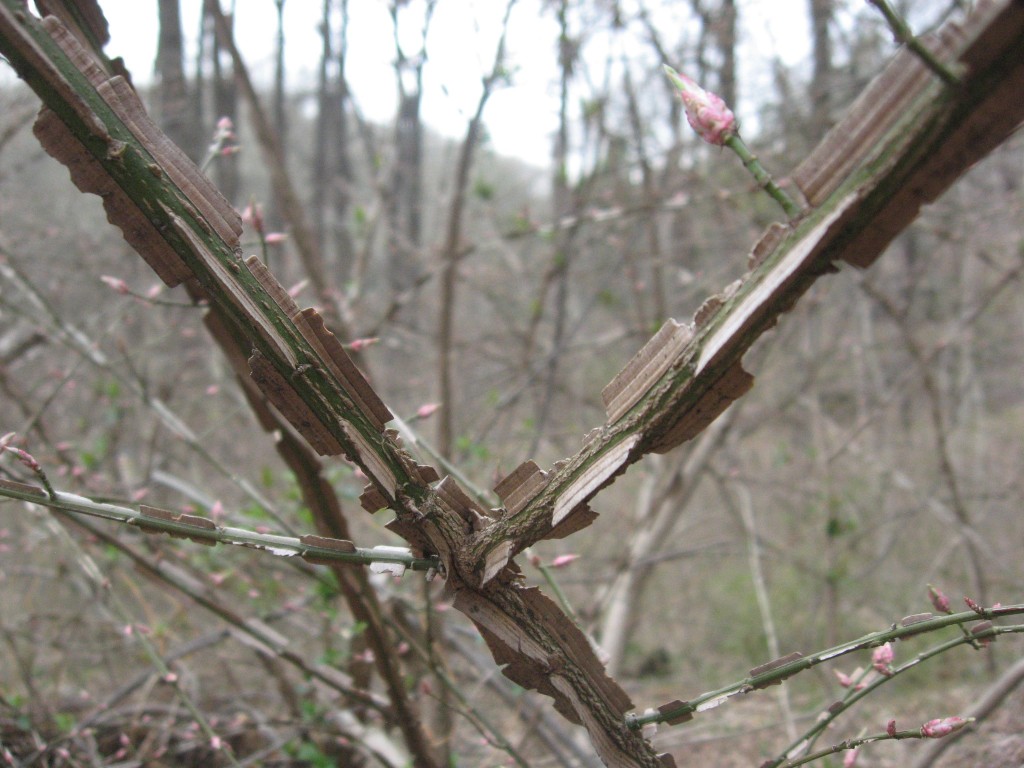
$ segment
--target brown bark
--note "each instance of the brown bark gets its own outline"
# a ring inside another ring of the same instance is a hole
[[[109,218],[123,227],[131,244],[169,280],[198,281],[225,317],[255,349],[249,363],[263,392],[320,453],[344,453],[372,479],[363,501],[367,508],[392,507],[399,517],[391,526],[415,547],[439,555],[458,608],[475,622],[508,678],[553,697],[558,711],[585,726],[599,755],[609,766],[666,766],[625,716],[632,703],[599,664],[584,635],[539,591],[521,587],[511,556],[537,540],[570,533],[593,519],[587,503],[644,453],[667,451],[700,433],[753,382],[740,365],[745,351],[839,260],[866,268],[895,235],[972,164],[1008,137],[1024,119],[1024,104],[1017,97],[1024,86],[1024,8],[1018,2],[985,2],[962,30],[949,30],[936,47],[937,55],[966,73],[958,88],[943,87],[912,57],[899,59],[865,92],[856,109],[792,175],[810,205],[803,219],[789,226],[773,225],[753,249],[747,275],[704,303],[691,324],[670,321],[605,389],[608,423],[588,436],[581,451],[546,474],[530,466],[500,493],[507,508],[496,513],[481,509],[450,477],[437,484],[437,472],[414,464],[385,426],[388,413],[314,310],[301,310],[258,264],[239,259],[237,215],[149,121],[133,92],[100,70],[82,74],[82,55],[53,22],[37,24],[22,17],[14,0],[0,3],[0,50],[52,110],[37,130],[46,148],[69,166],[74,180],[83,190],[102,193]]]

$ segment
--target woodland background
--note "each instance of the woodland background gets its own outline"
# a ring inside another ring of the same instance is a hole
[[[544,466],[575,451],[583,435],[605,419],[600,390],[667,317],[689,318],[704,299],[742,274],[750,245],[777,213],[734,159],[692,136],[658,68],[667,60],[735,104],[742,93],[744,0],[692,0],[675,8],[686,23],[659,26],[657,3],[547,2],[542,10],[561,30],[557,47],[529,52],[548,61],[561,108],[548,169],[497,155],[471,111],[461,142],[437,136],[420,118],[421,75],[431,65],[430,2],[393,2],[387,10],[406,41],[393,56],[400,109],[389,125],[366,122],[348,91],[346,0],[276,5],[326,30],[319,81],[300,91],[286,90],[283,56],[272,82],[256,82],[265,115],[280,138],[279,154],[261,152],[252,106],[208,17],[194,59],[185,58],[176,0],[161,0],[156,83],[143,92],[156,120],[195,160],[204,157],[221,116],[233,118],[239,152],[214,156],[208,172],[235,207],[262,204],[266,232],[288,232],[284,243],[263,243],[250,221],[243,243],[308,303],[335,302],[355,339],[376,339],[359,360],[388,406],[484,490],[526,458]],[[1024,305],[1021,301],[1024,146],[1018,134],[970,172],[863,273],[849,268],[819,283],[746,358],[758,384],[691,445],[645,461],[599,497],[597,523],[563,542],[543,542],[522,560],[527,579],[551,591],[542,563],[599,646],[640,709],[713,689],[790,650],[824,648],[928,609],[927,584],[989,604],[1020,601],[1023,560]],[[2,503],[0,515],[0,709],[6,743],[32,738],[68,749],[82,765],[221,765],[138,645],[144,632],[223,740],[266,765],[403,765],[399,738],[373,712],[353,711],[301,665],[245,645],[215,606],[273,625],[301,661],[340,668],[371,686],[372,655],[329,570],[225,547],[211,549],[91,522],[88,530],[17,503]],[[311,530],[293,478],[258,425],[194,307],[178,292],[149,293],[157,279],[108,225],[97,198],[80,195],[30,134],[37,98],[9,77],[0,90],[0,430],[17,431],[61,490],[203,513],[236,527]],[[480,718],[493,723],[533,765],[592,765],[595,760],[543,699],[504,681],[471,625],[448,609],[443,586],[410,574],[372,579],[408,687],[423,710],[426,729],[453,765],[503,765],[510,759],[481,735]],[[743,137],[780,177],[801,159],[894,51],[891,32],[872,9],[854,0],[809,0],[800,24],[812,39],[812,59],[791,68],[774,59],[771,90],[741,96],[751,107]],[[838,681],[823,670],[658,734],[658,748],[723,766],[760,764],[837,696]],[[978,654],[960,650],[903,677],[838,726],[835,741],[895,717],[912,722],[958,712],[1022,654],[1012,639]],[[1024,751],[1019,695],[986,737],[955,750],[946,765],[1018,764]],[[341,460],[328,467],[358,545],[402,544],[356,502],[364,482]],[[314,275],[298,253],[287,203],[271,179],[287,168],[321,256]],[[917,31],[930,29],[969,3],[914,0],[898,4]],[[131,555],[166,564],[214,604],[203,607],[140,568]],[[908,765],[920,744],[888,744],[864,753],[858,765]],[[494,63],[482,93],[516,86],[516,72],[481,43],[480,60]],[[127,614],[118,613],[82,569],[84,555],[95,561]],[[4,460],[3,476],[25,479],[20,467]],[[428,32],[410,47],[408,29]]]

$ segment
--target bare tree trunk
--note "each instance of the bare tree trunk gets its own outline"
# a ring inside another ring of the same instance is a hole
[[[195,158],[201,149],[195,123],[190,120],[188,105],[188,91],[183,64],[183,38],[180,15],[179,0],[159,0],[158,7],[160,23],[156,65],[157,75],[159,79],[158,98],[161,126],[171,139]]]
[[[352,139],[347,109],[351,101],[346,74],[346,61],[348,53],[348,0],[341,0],[341,26],[339,32],[335,79],[331,92],[335,118],[326,126],[332,130],[331,146],[334,152],[333,175],[331,182],[332,200],[331,215],[333,226],[336,272],[343,283],[348,281],[355,256],[348,220],[353,185],[355,180],[350,151]]]
[[[716,42],[721,60],[718,71],[719,81],[719,95],[724,99],[726,103],[734,105],[738,103],[737,75],[737,12],[735,0],[722,0],[720,9],[713,22],[713,28]]]
[[[426,38],[436,0],[428,0],[425,6],[420,50],[411,55],[404,50],[399,42],[399,2],[393,2],[390,9],[393,24],[397,57],[395,66],[399,95],[399,103],[395,126],[395,159],[389,194],[388,217],[388,279],[394,293],[399,293],[414,287],[420,270],[419,254],[422,238],[422,161],[423,129],[420,111],[423,69],[426,59]]]
[[[832,94],[833,81],[832,72],[832,49],[830,33],[834,12],[834,0],[809,0],[812,37],[813,70],[810,91],[812,110],[809,128],[812,133],[810,137],[814,142],[827,131],[831,124]]]
[[[274,128],[277,134],[279,145],[284,153],[287,162],[288,134],[286,80],[284,18],[285,0],[275,0],[277,19],[277,33],[275,47],[275,66],[273,104]],[[268,198],[270,205],[265,217],[269,228],[276,230],[282,227],[282,207],[279,190],[272,184]]]
[[[573,210],[572,193],[568,180],[569,120],[568,116],[569,86],[579,51],[577,42],[570,37],[568,19],[569,6],[567,0],[561,0],[557,10],[560,33],[558,45],[560,80],[559,125],[555,140],[552,184],[553,218],[556,233],[551,265],[545,276],[539,301],[530,325],[527,341],[527,354],[536,342],[535,337],[547,291],[553,283],[555,290],[555,313],[551,347],[547,354],[543,389],[535,423],[535,433],[529,451],[531,456],[537,452],[554,397],[555,381],[565,325],[568,271],[570,264],[570,246],[577,226],[561,227],[557,225]]]
[[[457,266],[466,249],[462,243],[462,226],[469,175],[474,153],[479,140],[484,109],[503,71],[505,42],[509,16],[516,0],[509,0],[502,25],[503,32],[497,47],[491,72],[484,79],[482,92],[475,112],[469,123],[458,159],[445,239],[442,251],[443,261],[440,280],[438,343],[439,347],[439,388],[441,404],[438,431],[438,450],[441,456],[450,459],[453,440],[452,415],[454,400],[452,363],[454,342],[453,331],[456,300]]]
[[[237,125],[238,97],[233,71],[226,72],[225,67],[230,60],[230,51],[226,50],[219,34],[214,34],[210,54],[212,66],[213,105],[215,118],[229,117]],[[228,200],[237,203],[240,180],[236,155],[227,155],[219,158],[215,168],[216,185]],[[205,0],[204,13],[212,20],[215,27],[217,17],[221,16],[226,29],[230,31],[233,27],[233,15],[221,13],[218,0]]]
[[[311,159],[310,174],[312,182],[310,204],[313,235],[321,253],[327,253],[326,230],[326,202],[328,178],[328,137],[331,124],[336,117],[333,111],[335,103],[329,88],[330,76],[330,65],[333,58],[331,11],[332,5],[331,0],[323,0],[320,29],[322,37],[322,49],[318,72],[317,95],[318,110],[314,130],[314,148]]]

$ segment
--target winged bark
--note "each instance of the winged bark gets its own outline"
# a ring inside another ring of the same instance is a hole
[[[940,83],[912,54],[904,52],[872,84],[793,176],[807,204],[800,220],[772,226],[752,249],[748,272],[703,305],[690,322],[669,321],[606,389],[607,423],[588,434],[579,453],[545,471],[528,464],[499,486],[505,509],[481,510],[453,479],[414,462],[387,424],[390,414],[314,309],[299,309],[258,261],[242,259],[237,216],[220,194],[150,120],[125,79],[111,72],[56,17],[35,20],[14,0],[4,0],[0,8],[0,50],[45,103],[36,133],[46,149],[68,166],[78,188],[102,195],[109,218],[169,286],[183,282],[207,294],[229,331],[250,343],[249,369],[262,392],[319,454],[348,456],[371,480],[361,500],[371,512],[385,505],[397,514],[391,527],[421,552],[439,556],[457,608],[476,624],[508,678],[553,697],[558,711],[586,728],[601,759],[609,766],[674,765],[670,755],[658,755],[626,716],[633,703],[606,673],[583,633],[546,596],[521,584],[513,556],[537,540],[567,535],[594,520],[590,500],[644,454],[667,451],[697,435],[753,385],[742,365],[743,353],[822,276],[844,261],[861,268],[871,264],[895,235],[972,164],[1002,142],[1024,118],[1024,6],[1010,0],[983,2],[961,26],[947,26],[928,44],[939,60],[962,75],[956,88]]]

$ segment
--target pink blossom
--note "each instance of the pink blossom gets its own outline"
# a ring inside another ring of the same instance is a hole
[[[888,676],[892,674],[892,670],[891,666],[894,659],[894,652],[890,643],[887,643],[875,649],[872,655],[872,662],[873,666],[880,674]]]
[[[845,688],[850,688],[854,682],[852,678],[848,675],[838,670],[834,670],[834,673],[836,676],[840,685]]]
[[[929,597],[934,608],[941,613],[950,613],[950,602],[947,596],[939,589],[929,584],[928,589]]]
[[[130,290],[127,284],[123,279],[107,275],[103,275],[100,279],[117,292],[123,295],[129,294]]]
[[[251,202],[242,212],[241,217],[244,224],[251,225],[256,232],[261,233],[264,231],[264,220],[262,206],[257,203]]]
[[[891,737],[895,737],[896,733],[896,722],[894,718],[888,721],[886,730],[887,734]]]
[[[218,121],[216,126],[218,135],[221,135],[225,137],[230,137],[233,133],[233,122],[231,118],[227,116],[222,116]]]
[[[856,763],[859,752],[860,751],[856,749],[847,751],[843,761],[843,768],[852,768]]]
[[[219,750],[223,748],[223,743],[221,737],[214,735],[210,740],[210,744],[211,748],[215,750]]]
[[[940,718],[931,720],[924,724],[921,729],[922,736],[929,738],[941,738],[961,729],[970,721],[958,716]]]
[[[264,242],[269,245],[275,245],[283,243],[287,238],[287,234],[280,232],[270,232],[265,235]]]
[[[551,567],[558,568],[565,567],[580,557],[578,554],[566,554],[564,555],[560,555],[554,558],[551,563]]]
[[[435,413],[440,407],[440,403],[427,403],[422,405],[417,409],[416,416],[420,419],[426,419]]]
[[[735,116],[721,97],[702,88],[690,78],[677,72],[666,64],[664,70],[679,92],[684,105],[688,122],[703,140],[717,146],[722,146],[730,136],[736,133],[737,128]]]
[[[376,344],[380,341],[379,337],[366,337],[353,340],[347,345],[349,349],[355,352],[358,352]]]

